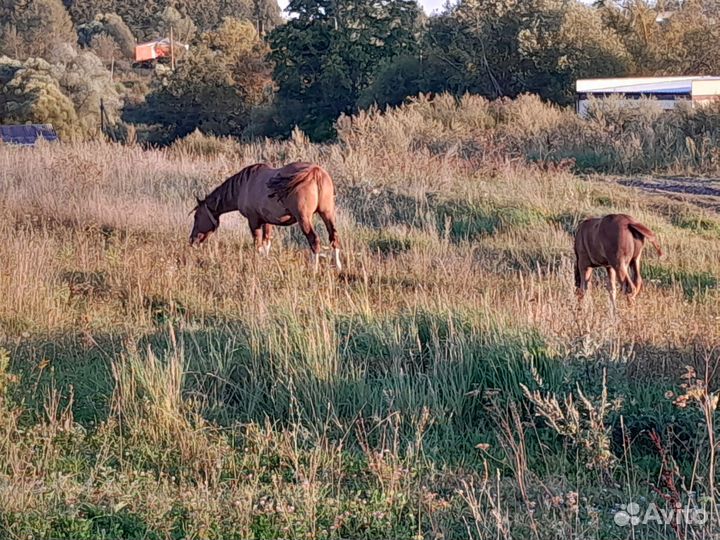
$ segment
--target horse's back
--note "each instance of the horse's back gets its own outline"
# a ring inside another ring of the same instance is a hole
[[[629,226],[636,222],[631,216],[624,214],[610,214],[602,217],[587,219],[581,223],[576,234],[575,245],[576,255],[584,257],[597,266],[614,265],[623,261],[627,262],[638,254],[638,247],[642,249],[642,241],[639,246]]]

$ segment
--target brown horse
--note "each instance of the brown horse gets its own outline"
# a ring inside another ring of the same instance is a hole
[[[606,267],[608,275],[608,287],[613,307],[616,307],[616,282],[619,281],[631,302],[639,292],[642,286],[642,279],[640,273],[640,261],[645,239],[649,240],[662,257],[662,252],[655,235],[649,228],[639,223],[633,217],[623,214],[612,214],[599,218],[588,219],[580,223],[575,238],[575,253],[576,257],[575,276],[578,298],[582,300],[589,285],[593,268]]]
[[[327,228],[337,270],[341,269],[339,240],[335,223],[335,202],[333,181],[328,173],[318,165],[300,162],[295,162],[281,168],[272,168],[266,164],[251,165],[229,178],[202,200],[198,198],[190,240],[191,245],[196,246],[204,241],[218,228],[220,215],[236,210],[246,217],[258,251],[269,254],[274,226],[287,226],[298,223],[309,244],[315,269],[318,265],[320,242],[312,223],[313,214],[318,213]]]

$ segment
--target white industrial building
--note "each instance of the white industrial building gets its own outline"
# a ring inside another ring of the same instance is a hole
[[[583,116],[587,113],[588,100],[604,98],[611,96],[619,96],[630,104],[641,98],[654,98],[663,109],[673,109],[679,101],[689,101],[694,105],[720,99],[720,77],[710,76],[676,76],[671,77],[608,78],[604,79],[581,79],[576,82],[576,102],[577,112]]]

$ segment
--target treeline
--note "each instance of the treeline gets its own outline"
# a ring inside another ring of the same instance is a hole
[[[477,94],[491,99],[532,93],[554,103],[567,104],[573,99],[573,81],[583,77],[670,74],[720,74],[719,26],[720,0],[686,0],[682,2],[649,2],[645,0],[601,1],[589,6],[577,0],[460,0],[427,18],[414,0],[291,0],[284,21],[274,0],[0,0],[0,122],[51,122],[65,138],[97,137],[100,98],[118,137],[132,137],[133,132],[151,142],[164,143],[198,130],[209,134],[240,136],[286,136],[297,125],[316,141],[334,137],[337,117],[375,106],[396,105],[420,93]],[[161,64],[150,70],[133,69],[131,63],[135,42],[168,36],[171,28],[177,40],[190,45],[173,70]]]

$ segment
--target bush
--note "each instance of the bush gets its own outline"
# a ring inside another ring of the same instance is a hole
[[[197,129],[185,137],[173,142],[170,148],[172,152],[183,155],[187,155],[195,157],[210,157],[225,154],[237,153],[239,150],[239,144],[233,139],[229,137],[218,137],[204,134]]]
[[[422,95],[398,107],[383,112],[374,108],[351,117],[341,116],[336,125],[339,140],[349,146],[375,146],[386,151],[406,152],[425,148],[431,154],[458,152],[485,157],[490,155],[518,157],[529,161],[553,163],[560,167],[573,162],[577,170],[617,173],[621,174],[660,171],[717,170],[720,166],[720,105],[713,104],[694,108],[689,104],[681,104],[673,110],[662,110],[654,100],[646,99],[630,104],[619,98],[597,100],[590,102],[587,118],[580,118],[572,108],[564,108],[541,100],[538,96],[526,94],[512,100],[506,99],[491,101],[469,93],[458,100],[449,94],[442,94],[432,98]]]

